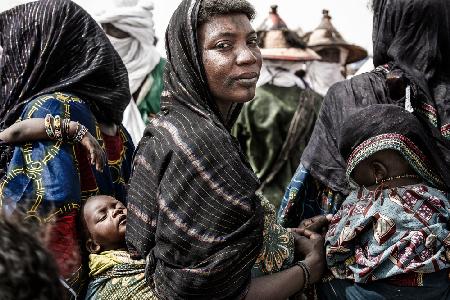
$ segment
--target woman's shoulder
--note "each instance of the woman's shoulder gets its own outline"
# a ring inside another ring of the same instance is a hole
[[[188,149],[196,149],[215,148],[219,145],[229,144],[232,143],[230,134],[223,128],[218,125],[212,120],[194,115],[183,116],[178,113],[173,114],[159,115],[151,120],[144,133],[143,144],[156,146],[165,152],[171,151],[175,153],[182,151],[183,153]]]
[[[203,139],[206,135],[211,140],[221,139],[224,135],[225,129],[206,114],[201,115],[189,112],[177,110],[178,111],[172,111],[165,114],[159,114],[154,118],[151,119],[146,129],[146,132],[153,136],[162,138],[166,137],[170,137],[182,140],[195,140],[200,138]]]
[[[342,92],[346,92],[358,90],[364,90],[378,88],[384,88],[385,76],[379,72],[374,70],[374,71],[369,72],[357,75],[345,80],[336,83],[332,85],[328,91],[327,95],[330,94],[334,94]]]
[[[69,104],[72,103],[77,103],[84,104],[85,102],[80,98],[72,94],[61,92],[53,92],[55,93],[51,93],[43,94],[33,98],[30,102],[31,103],[44,103],[49,102],[56,101]]]
[[[40,95],[36,97],[32,98],[26,106],[25,111],[29,114],[33,114],[37,111],[42,110],[40,111],[46,110],[52,114],[63,114],[64,112],[68,112],[73,109],[84,110],[88,109],[87,104],[83,100],[76,96],[70,94],[64,93],[56,92],[54,93],[49,93]]]
[[[383,75],[378,72],[372,71],[373,72],[364,73],[334,84],[329,89],[324,99],[323,106],[328,107],[328,106],[335,107],[338,109],[342,109],[342,107],[353,107],[363,105],[365,106],[370,104],[387,102],[387,93],[384,74]]]
[[[63,118],[68,118],[73,121],[78,121],[89,128],[94,126],[95,119],[92,114],[88,105],[80,98],[74,95],[66,93],[56,92],[55,93],[51,93],[40,95],[30,100],[23,112],[21,117],[22,119],[35,118],[44,118],[48,114],[55,115],[53,116],[59,115]]]

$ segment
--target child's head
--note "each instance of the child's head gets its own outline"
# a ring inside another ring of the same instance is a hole
[[[357,184],[361,186],[370,186],[387,178],[392,178],[396,176],[401,176],[407,174],[416,175],[416,173],[399,151],[387,149],[379,151],[368,157],[356,165],[350,175]],[[410,180],[414,182],[414,179]]]
[[[402,178],[402,184],[412,184],[418,181],[418,177],[437,187],[443,187],[443,179],[447,171],[443,170],[439,167],[439,156],[433,147],[434,143],[429,139],[429,135],[416,117],[399,106],[383,104],[375,104],[362,109],[352,115],[344,122],[340,133],[339,148],[343,158],[347,161],[347,168],[346,172],[348,180],[358,185],[369,186],[394,178]]]
[[[87,250],[91,253],[98,253],[102,251],[119,249],[125,247],[125,237],[127,210],[125,206],[118,200],[110,196],[101,195],[90,197],[85,203],[82,210],[82,221],[86,237],[85,243]]]

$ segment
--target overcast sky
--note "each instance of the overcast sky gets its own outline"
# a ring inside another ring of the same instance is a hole
[[[279,7],[278,11],[289,27],[294,29],[300,27],[306,32],[312,30],[319,24],[322,14],[322,9],[328,9],[332,17],[332,21],[337,29],[338,29],[346,40],[364,47],[372,54],[372,45],[371,41],[372,27],[372,14],[368,6],[368,0],[249,0],[255,6],[257,13],[257,17],[253,25],[258,26],[267,15],[272,4],[277,4]],[[159,49],[163,52],[163,39],[165,30],[172,14],[181,0],[154,0],[155,7],[154,16],[156,34],[160,38]],[[20,3],[27,2],[27,0],[0,0],[0,12]],[[106,0],[77,0],[77,2],[86,7],[99,5]]]

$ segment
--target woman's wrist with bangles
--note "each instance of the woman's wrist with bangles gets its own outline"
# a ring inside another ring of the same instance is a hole
[[[62,119],[59,115],[53,116],[51,114],[47,114],[44,120],[44,124],[47,135],[51,140],[66,141],[76,143],[82,142],[81,141],[88,131],[86,127],[78,122],[74,121],[70,121],[70,119]]]
[[[296,291],[294,295],[297,295],[306,289],[310,286],[310,274],[311,274],[309,265],[303,260],[295,262],[291,269],[295,268],[297,273],[296,278],[298,278],[298,285],[296,289]]]
[[[307,261],[301,260],[303,261],[297,261],[295,265],[301,268],[301,269],[303,273],[303,286],[302,290],[306,289],[310,286],[311,270],[309,266],[306,262]]]

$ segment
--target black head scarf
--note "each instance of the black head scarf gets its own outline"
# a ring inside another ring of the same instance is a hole
[[[128,78],[126,69],[119,56],[98,24],[81,7],[69,0],[41,0],[18,6],[0,14],[0,44],[3,48],[3,55],[1,59],[0,128],[6,128],[18,119],[25,105],[31,98],[44,94],[58,91],[62,92],[73,93],[88,103],[92,112],[99,121],[121,123],[123,112],[131,98],[128,85]]]
[[[392,62],[406,72],[408,77],[413,80],[427,93],[432,97],[434,84],[441,84],[450,85],[447,80],[450,76],[450,60],[447,55],[450,50],[450,2],[445,0],[374,0],[373,7],[374,13],[373,36],[374,64],[377,66]]]
[[[374,52],[374,62],[375,66],[389,63],[405,72],[407,79],[417,87],[416,103],[414,103],[418,110],[424,110],[424,106],[432,115],[433,120],[428,126],[443,152],[450,153],[450,58],[448,54],[450,50],[450,1],[444,0],[374,0],[374,25],[373,30]],[[444,136],[444,140],[440,137]]]
[[[163,93],[161,100],[161,109],[169,109],[174,98],[176,98],[177,103],[185,106],[194,111],[202,111],[217,123],[229,130],[230,130],[239,115],[243,104],[233,104],[230,116],[226,121],[220,112],[217,105],[213,99],[208,86],[201,55],[197,39],[197,17],[201,1],[183,1],[180,5],[169,23],[166,33],[166,44],[167,62],[164,75],[164,84],[166,93]]]
[[[335,84],[328,92],[325,98],[310,141],[302,156],[302,164],[308,168],[313,176],[334,190],[347,194],[351,191],[345,178],[345,162],[339,153],[337,140],[340,135],[342,123],[352,114],[360,108],[374,104],[393,104],[405,107],[405,97],[393,97],[386,80],[387,73],[399,70],[405,76],[407,81],[412,87],[412,104],[414,108],[414,114],[423,124],[434,138],[432,142],[437,146],[433,149],[441,158],[441,163],[450,168],[450,73],[448,53],[450,46],[450,2],[446,0],[373,0],[374,12],[373,38],[374,48],[374,65],[389,65],[372,72],[356,76],[351,79]]]
[[[358,159],[362,160],[378,151],[386,149],[391,149],[399,151],[422,178],[438,188],[450,187],[450,170],[446,168],[440,163],[441,159],[433,149],[433,143],[428,133],[416,117],[399,106],[384,104],[375,104],[362,109],[349,117],[343,124],[339,141],[339,147],[341,155],[347,162],[352,153],[358,148]],[[362,143],[374,138],[377,140],[374,140],[363,147],[359,147]],[[347,167],[347,175],[350,175],[352,169],[356,165],[348,166]],[[404,136],[407,140],[401,140]]]
[[[167,62],[165,72],[165,88],[162,95],[161,112],[151,120],[137,150],[128,195],[128,210],[126,240],[129,250],[147,258],[147,278],[154,283],[158,299],[240,299],[244,297],[251,281],[251,270],[262,245],[263,216],[260,201],[255,193],[259,185],[258,179],[252,171],[238,145],[229,131],[233,118],[226,125],[211,97],[197,39],[197,17],[201,0],[183,0],[173,15],[166,33]]]

